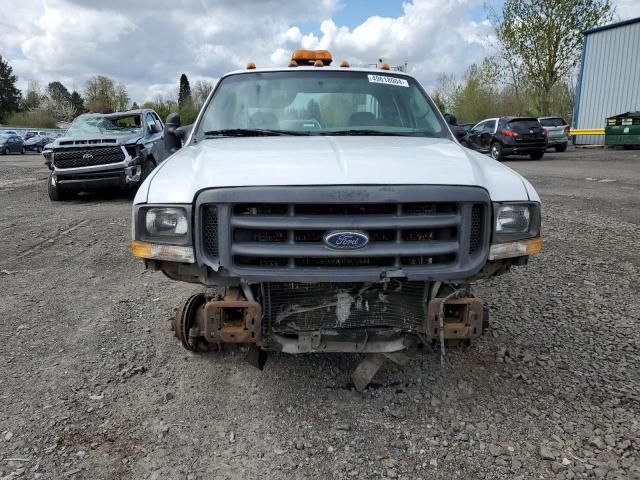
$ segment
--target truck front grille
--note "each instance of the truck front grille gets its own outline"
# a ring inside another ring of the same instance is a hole
[[[342,329],[372,327],[388,327],[397,328],[410,332],[421,332],[425,330],[425,308],[426,286],[424,282],[393,279],[384,284],[362,283],[327,283],[311,284],[289,283],[265,283],[263,287],[264,307],[263,330],[266,337],[272,334],[296,334],[300,332],[327,329]]]
[[[73,168],[102,165],[122,162],[125,158],[125,153],[121,147],[113,146],[111,147],[73,147],[54,150],[53,155],[53,163],[56,168]]]
[[[198,198],[196,232],[201,264],[221,266],[236,276],[255,281],[378,281],[390,272],[404,273],[410,280],[424,280],[465,278],[465,274],[478,271],[484,263],[489,244],[490,224],[490,200],[485,190],[473,187],[427,186],[350,186],[340,187],[319,186],[315,187],[242,187],[204,191]],[[333,249],[325,240],[329,233],[354,232],[365,234],[368,238],[366,245],[355,249]]]
[[[359,204],[239,204],[232,206],[230,220],[233,264],[243,267],[268,266],[284,268],[357,268],[443,265],[455,261],[459,251],[462,220],[466,210],[465,205],[454,202]],[[365,248],[353,250],[337,250],[328,248],[323,239],[328,232],[341,230],[362,232],[368,235],[369,241]],[[469,235],[469,253],[474,253],[480,246],[482,235],[482,204],[469,205],[467,213],[472,219]],[[203,232],[207,231],[209,227],[203,226]]]

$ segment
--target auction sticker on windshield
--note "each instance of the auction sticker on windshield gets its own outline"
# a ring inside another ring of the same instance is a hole
[[[379,83],[392,85],[396,86],[409,87],[409,84],[407,80],[400,78],[388,76],[381,75],[369,74],[368,77],[368,81],[371,83]]]

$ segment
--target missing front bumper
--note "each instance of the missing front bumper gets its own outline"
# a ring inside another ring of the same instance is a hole
[[[262,304],[252,299],[253,295],[248,292],[249,300],[240,288],[228,288],[224,294],[211,298],[201,294],[189,298],[177,312],[173,325],[177,337],[190,350],[207,350],[206,346],[220,346],[225,343],[252,344],[262,349],[293,354],[319,352],[389,353],[407,349],[421,342],[429,343],[439,338],[440,333],[439,312],[444,299],[436,298],[428,302],[418,288],[413,294],[398,296],[399,283],[393,296],[391,293],[370,295],[372,286],[357,291],[366,296],[361,299],[354,297],[347,303],[343,292],[338,294],[336,303],[327,302],[322,296],[315,299],[321,304],[317,307],[303,303],[311,301],[306,295],[289,298],[296,303],[295,320],[289,316],[294,310],[274,310],[275,302]],[[463,298],[447,301],[444,307],[444,339],[460,341],[479,337],[483,329],[483,301],[477,298]],[[413,311],[418,322],[399,322],[402,310],[406,315]],[[360,313],[346,323],[345,308]],[[376,309],[375,299],[381,299],[388,309]],[[390,308],[389,299],[401,310],[397,311]],[[411,302],[415,303],[414,309],[408,308]],[[395,312],[395,317],[384,317]],[[320,310],[324,315],[318,316]]]

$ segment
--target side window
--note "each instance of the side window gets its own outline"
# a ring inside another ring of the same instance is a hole
[[[484,132],[484,129],[487,123],[489,122],[486,121],[482,121],[484,122],[481,122],[475,126],[474,125],[473,129],[475,132],[480,133]]]
[[[154,119],[159,131],[162,131],[164,127],[164,126],[162,122],[158,116],[154,113],[153,116]]]
[[[496,120],[492,120],[485,122],[485,124],[483,130],[484,133],[493,133],[495,129],[496,124]]]
[[[147,112],[145,115],[145,122],[147,125],[147,127],[151,127],[150,126],[155,124],[155,120],[153,116],[150,112]]]

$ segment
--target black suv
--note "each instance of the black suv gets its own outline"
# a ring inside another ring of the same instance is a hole
[[[532,117],[501,117],[486,119],[480,122],[467,132],[461,143],[465,146],[481,152],[488,153],[496,160],[502,160],[509,155],[528,155],[534,160],[541,159],[547,146],[547,140],[544,130],[538,120]]]

